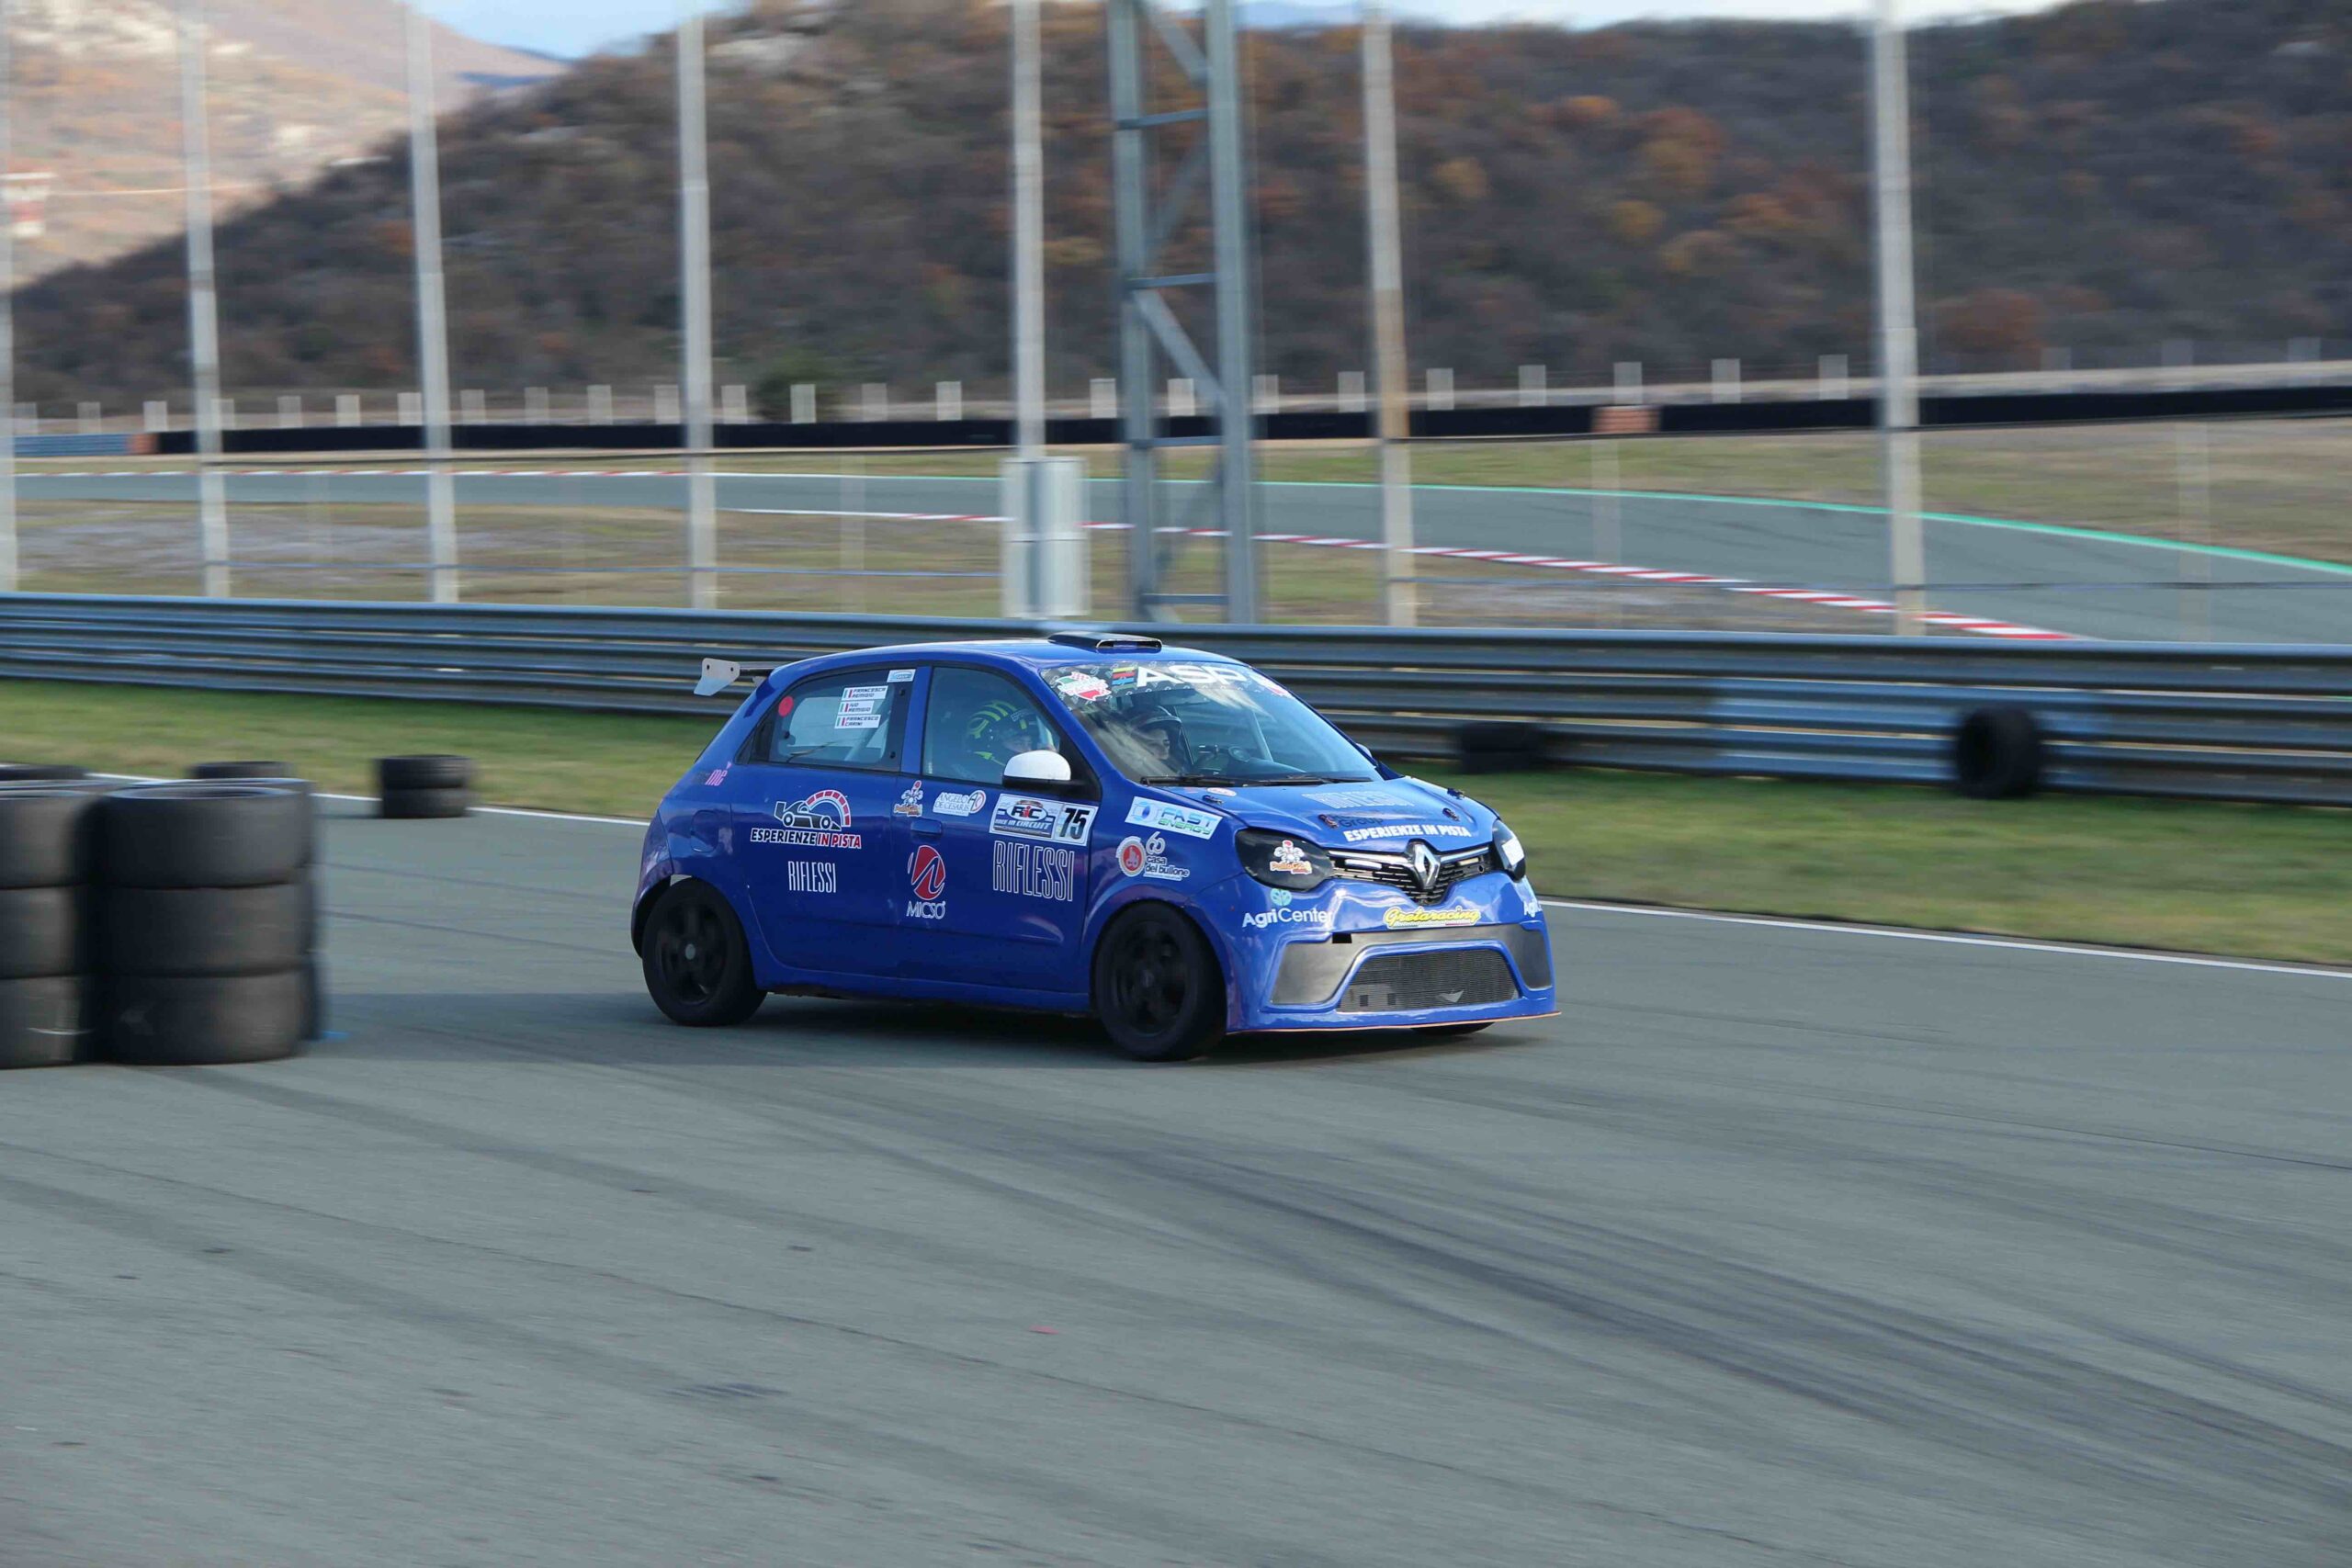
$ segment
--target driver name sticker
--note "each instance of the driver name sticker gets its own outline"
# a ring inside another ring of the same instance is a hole
[[[961,793],[943,793],[933,797],[932,807],[933,814],[942,817],[970,817],[980,811],[986,804],[987,793],[978,789]]]
[[[1205,840],[1214,837],[1224,818],[1219,813],[1138,797],[1132,804],[1126,820],[1127,825],[1149,827],[1188,837]]]
[[[1156,881],[1181,882],[1190,877],[1190,868],[1176,864],[1166,858],[1166,839],[1156,831],[1148,841],[1133,834],[1123,840],[1117,847],[1116,861],[1122,873],[1128,877],[1143,876]]]
[[[1045,840],[1061,844],[1086,845],[1097,808],[1091,805],[1079,806],[1040,797],[1006,793],[999,795],[989,824],[989,832],[996,836]]]
[[[1473,925],[1478,921],[1477,910],[1470,908],[1411,908],[1401,907],[1385,909],[1383,919],[1385,926],[1392,930],[1405,930]]]
[[[842,689],[841,695],[844,707],[854,702],[871,703],[887,698],[890,694],[886,685],[848,686]]]
[[[1467,839],[1474,836],[1472,829],[1464,825],[1451,823],[1399,823],[1374,825],[1345,829],[1344,839],[1351,843],[1371,839],[1395,837],[1456,838]]]

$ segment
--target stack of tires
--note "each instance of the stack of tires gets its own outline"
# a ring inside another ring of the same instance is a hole
[[[472,802],[473,765],[469,758],[450,755],[417,755],[382,758],[378,762],[380,815],[385,818],[408,819],[458,818],[466,816]]]
[[[0,1068],[65,1065],[82,1056],[89,1031],[90,985],[87,934],[91,826],[103,792],[62,779],[48,782],[0,782]]]
[[[315,903],[310,872],[314,837],[311,793],[300,780],[202,781],[130,787],[105,796],[97,816],[98,1031],[105,1054],[118,1061],[158,1066],[266,1061],[290,1055],[316,1030]]]

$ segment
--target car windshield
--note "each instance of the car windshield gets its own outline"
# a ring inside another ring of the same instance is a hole
[[[1362,751],[1323,718],[1272,680],[1234,661],[1153,661],[1064,666],[1046,672],[1048,686],[1125,776],[1145,784],[1228,786],[1373,781],[1379,776]]]

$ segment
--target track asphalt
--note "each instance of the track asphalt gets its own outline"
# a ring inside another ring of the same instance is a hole
[[[1932,603],[1936,608],[2094,637],[2168,640],[2184,636],[2184,594],[2210,600],[2211,636],[2228,642],[2352,642],[2352,567],[2332,570],[2027,525],[1945,520],[1925,524]],[[1879,597],[1886,595],[1885,520],[1877,512],[1765,501],[1629,493],[1619,498],[1622,559],[1633,565]],[[1586,558],[1599,555],[1591,495],[1571,491],[1422,487],[1416,497],[1419,543]],[[684,480],[661,474],[458,478],[459,505],[683,507]],[[1379,538],[1377,491],[1352,485],[1267,484],[1261,522],[1269,532]],[[237,476],[228,481],[232,502],[422,502],[424,479],[411,475]],[[872,478],[863,481],[863,510],[990,514],[1001,502],[993,479]],[[193,502],[195,479],[183,476],[27,475],[19,480],[25,497]],[[842,483],[832,476],[733,475],[718,480],[718,504],[732,509],[820,510],[845,505]],[[1095,518],[1117,517],[1117,485],[1096,480],[1088,500]],[[1857,615],[1855,630],[1877,630],[1883,618]],[[1170,484],[1171,502],[1197,487]],[[2184,575],[2216,587],[2179,587]]]
[[[662,1024],[643,997],[625,932],[636,835],[624,825],[484,815],[461,823],[380,823],[339,806],[322,847],[337,1038],[287,1064],[170,1072],[84,1066],[0,1079],[0,1563],[603,1563],[1849,1564],[2317,1564],[2352,1558],[2350,978],[1577,908],[1555,911],[1566,1011],[1458,1043],[1245,1043],[1179,1069],[1123,1065],[1079,1023],[779,998],[741,1031],[695,1033]]]

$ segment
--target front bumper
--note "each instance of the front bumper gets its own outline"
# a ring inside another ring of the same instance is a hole
[[[1243,1002],[1238,1030],[1371,1029],[1453,1024],[1548,1015],[1556,1010],[1554,967],[1547,931],[1540,918],[1529,920],[1470,925],[1427,931],[1363,931],[1285,942]]]

